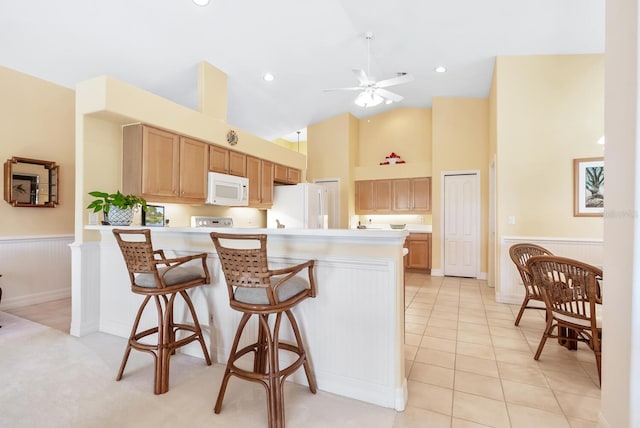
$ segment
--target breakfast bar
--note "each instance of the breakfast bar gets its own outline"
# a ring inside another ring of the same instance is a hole
[[[407,401],[407,384],[404,366],[404,332],[403,245],[408,232],[404,230],[288,229],[232,228],[223,230],[228,233],[246,234],[265,233],[269,237],[267,241],[270,267],[277,268],[301,263],[310,259],[316,260],[315,274],[318,290],[317,297],[300,303],[294,310],[300,324],[320,390],[403,411]],[[72,322],[72,330],[87,332],[92,329],[122,337],[128,337],[140,298],[129,292],[128,274],[110,226],[85,226],[86,233],[96,235],[96,240],[72,245],[74,261],[82,266],[82,279],[74,290],[74,314],[79,314]],[[159,227],[151,228],[153,247],[177,256],[203,252],[208,253],[207,263],[211,274],[211,283],[192,290],[190,294],[203,329],[214,362],[225,364],[241,314],[231,309],[224,278],[209,233],[219,228],[171,228]],[[83,315],[87,311],[78,307],[92,299],[99,305],[99,316],[94,327]],[[184,348],[185,353],[202,358],[202,352],[192,344]],[[301,384],[306,384],[304,372],[298,371],[288,379]],[[186,313],[187,309],[177,304],[175,311],[176,321]],[[152,312],[141,322],[151,325],[156,321]],[[284,335],[283,340],[292,339]]]

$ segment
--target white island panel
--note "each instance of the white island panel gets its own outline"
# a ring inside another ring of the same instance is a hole
[[[226,286],[209,233],[214,230],[242,234],[267,232],[270,267],[277,268],[314,259],[318,293],[316,298],[304,300],[295,310],[317,379],[319,389],[398,410],[404,410],[407,399],[406,378],[404,372],[404,302],[402,250],[407,231],[229,229],[151,228],[154,248],[168,251],[167,256],[203,252],[209,253],[208,264],[212,278],[210,284],[193,289],[190,293],[203,328],[206,333],[209,349],[216,362],[225,364],[241,314],[230,309]],[[82,268],[93,274],[78,275],[84,282],[74,288],[99,297],[99,319],[96,323],[100,331],[128,338],[141,298],[131,293],[126,268],[110,226],[86,226],[100,232],[99,257],[80,257]],[[180,299],[176,299],[176,320],[181,321],[188,312]],[[151,326],[156,322],[154,311],[149,309],[141,323]],[[77,251],[95,253],[95,243],[78,244]],[[281,330],[283,340],[292,340],[285,316]],[[307,383],[303,371],[299,370],[289,379],[302,384]],[[243,337],[245,343],[255,339],[256,328],[247,328]],[[202,358],[200,348],[192,344],[183,351]],[[87,332],[92,324],[89,319],[84,326],[78,325],[73,319],[76,331]],[[288,353],[282,353],[283,364],[288,360]],[[77,299],[87,305],[86,299]]]

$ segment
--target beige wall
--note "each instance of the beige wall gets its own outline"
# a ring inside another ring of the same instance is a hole
[[[349,224],[349,217],[354,213],[354,197],[352,188],[354,159],[357,149],[357,140],[359,124],[357,119],[350,114],[346,113],[307,127],[308,143],[308,156],[311,160],[308,165],[307,174],[307,181],[312,182],[316,179],[340,178],[340,228],[347,228]]]
[[[442,173],[448,171],[479,171],[480,187],[480,217],[479,221],[480,243],[480,272],[487,272],[487,241],[489,146],[489,103],[487,99],[458,98],[434,98],[433,103],[433,146],[432,207],[433,226],[432,243],[432,270],[441,270],[442,220],[441,216],[442,204]]]
[[[272,141],[273,143],[286,148],[293,151],[303,154],[307,155],[307,141],[293,142],[283,139],[279,138]]]
[[[432,146],[432,128],[431,109],[421,108],[400,108],[359,120],[358,148],[353,180],[382,179],[431,176]],[[391,152],[398,154],[407,163],[392,165],[380,165]]]
[[[497,214],[498,246],[500,236],[538,237],[603,238],[603,217],[573,217],[573,159],[603,156],[604,148],[596,142],[604,133],[604,55],[567,55],[562,56],[533,56],[497,57],[495,71],[496,77],[494,86],[496,110],[495,127],[497,158]],[[508,216],[515,216],[515,224],[508,224]],[[499,288],[499,277],[495,285]]]
[[[395,152],[408,162],[431,162],[431,109],[421,108],[400,108],[361,120],[360,121],[360,133],[359,137],[360,145],[356,166],[365,166],[380,165],[391,152]]]
[[[3,124],[0,128],[0,158],[3,163],[8,159],[15,156],[56,162],[60,167],[60,204],[55,208],[15,208],[4,202],[0,202],[0,237],[34,236],[43,235],[69,235],[73,233],[75,164],[74,153],[74,125],[75,103],[74,91],[0,66],[0,116]]]

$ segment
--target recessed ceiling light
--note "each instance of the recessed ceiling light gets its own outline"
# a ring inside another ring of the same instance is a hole
[[[438,73],[443,73],[447,71],[447,69],[443,66],[439,66],[435,68],[434,71]]]
[[[209,4],[210,0],[193,0],[193,3],[199,6],[207,6]]]
[[[270,73],[265,73],[263,77],[264,80],[269,82],[274,80],[274,75]]]

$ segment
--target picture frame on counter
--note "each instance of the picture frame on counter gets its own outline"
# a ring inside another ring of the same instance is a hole
[[[161,227],[165,225],[165,211],[164,206],[154,205],[147,205],[147,210],[142,212],[142,226]]]

